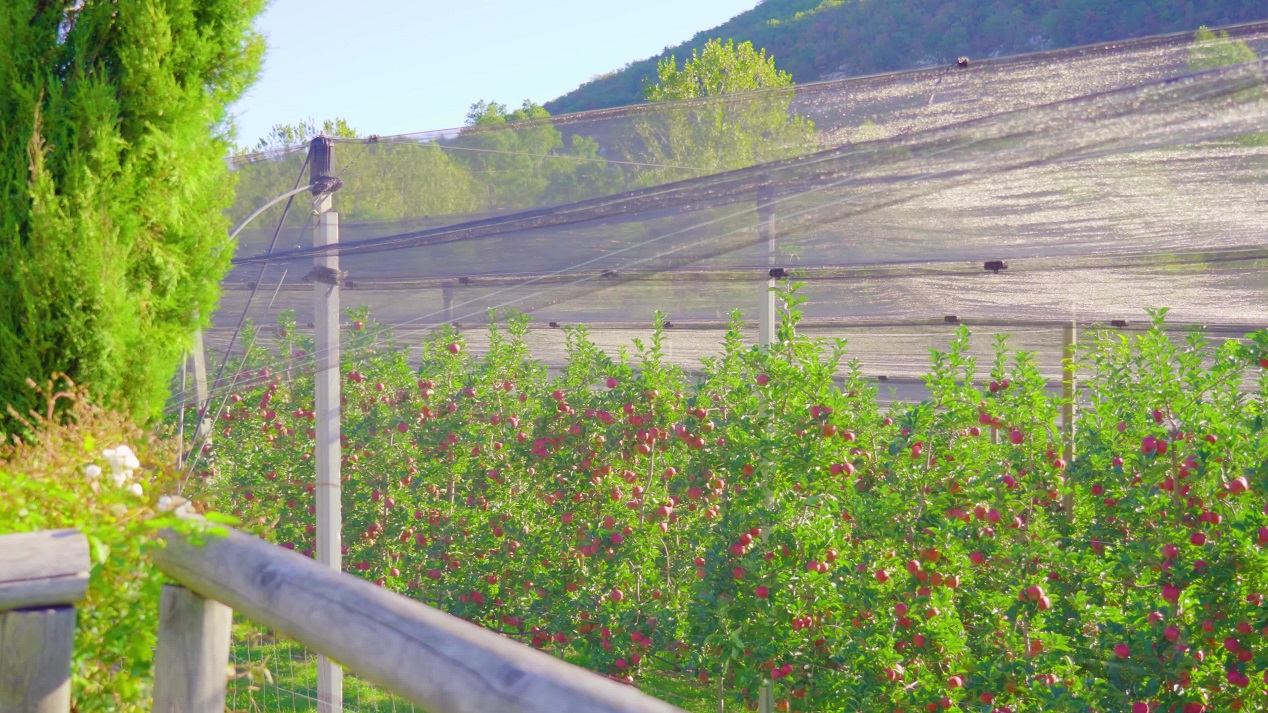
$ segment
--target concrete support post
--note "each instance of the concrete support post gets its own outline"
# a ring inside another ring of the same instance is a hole
[[[316,537],[318,562],[335,570],[341,570],[341,397],[340,298],[338,280],[339,258],[334,251],[319,254],[313,261],[317,276],[314,283],[316,452]],[[336,245],[339,241],[339,216],[332,208],[332,199],[326,179],[331,177],[331,141],[319,136],[310,146],[310,162],[314,187],[316,220],[314,247]],[[342,669],[327,657],[318,655],[318,713],[339,713],[342,709]]]

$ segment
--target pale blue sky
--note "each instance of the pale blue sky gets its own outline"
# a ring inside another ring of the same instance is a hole
[[[275,124],[342,116],[361,133],[387,135],[459,126],[472,102],[485,99],[518,106],[523,99],[546,102],[596,75],[655,54],[756,5],[758,0],[400,0],[274,0],[256,26],[267,38],[268,50],[261,78],[235,107],[241,143],[252,144]]]

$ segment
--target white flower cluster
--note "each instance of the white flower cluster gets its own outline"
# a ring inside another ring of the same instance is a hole
[[[133,451],[126,445],[121,445],[114,448],[106,448],[102,454],[110,468],[109,480],[116,487],[127,487],[128,491],[139,497],[143,495],[143,489],[141,484],[136,482],[129,483],[136,469],[141,468],[139,460]],[[97,464],[89,464],[84,467],[84,474],[90,481],[97,481],[103,474],[103,470]]]
[[[171,512],[176,516],[181,518],[196,517],[197,515],[192,506],[192,503],[182,496],[162,495],[159,499],[157,505],[157,509],[159,513],[164,513]]]
[[[125,488],[136,497],[141,497],[144,492],[141,483],[132,481],[135,471],[141,467],[140,461],[132,450],[125,444],[112,448],[108,448],[101,452],[110,470],[108,479],[116,488]],[[179,495],[162,495],[155,506],[159,513],[171,513],[181,518],[201,518],[189,500]],[[103,469],[94,462],[83,466],[83,473],[94,485],[95,490],[104,473]],[[112,508],[118,508],[116,515],[122,516],[127,511],[123,505],[116,503]]]

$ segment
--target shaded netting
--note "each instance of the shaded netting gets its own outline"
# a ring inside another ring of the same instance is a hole
[[[1229,40],[1201,44],[1181,35],[742,95],[336,144],[335,167],[345,185],[333,198],[341,217],[340,267],[347,271],[344,305],[368,305],[377,320],[404,329],[485,322],[488,310],[510,308],[530,313],[542,328],[555,324],[647,325],[657,309],[682,328],[700,321],[708,334],[737,308],[753,319],[772,270],[804,282],[805,313],[831,335],[834,320],[898,322],[941,318],[1099,322],[1143,319],[1145,308],[1166,306],[1178,322],[1251,325],[1263,322],[1268,254],[1268,97],[1264,62],[1212,69],[1231,46],[1268,53],[1268,23],[1234,28]],[[253,284],[260,288],[250,314],[261,323],[283,308],[295,310],[301,327],[311,321],[311,214],[305,197],[282,229],[277,254],[264,256],[272,228],[247,230],[216,321],[218,329],[233,327]],[[256,157],[240,166],[239,216],[293,185],[304,157],[301,151]],[[922,338],[862,347],[880,363],[945,342],[945,329],[921,328]]]

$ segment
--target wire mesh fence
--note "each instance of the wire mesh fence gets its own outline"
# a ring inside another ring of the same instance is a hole
[[[315,713],[319,710],[384,713],[413,713],[419,710],[412,704],[352,674],[344,673],[341,698],[334,700],[323,700],[319,694],[317,670],[318,656],[301,645],[236,616],[231,647],[231,675],[227,689],[226,708],[233,713]]]

